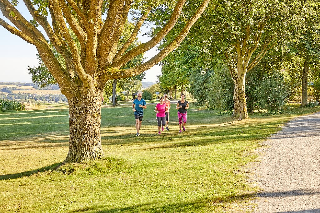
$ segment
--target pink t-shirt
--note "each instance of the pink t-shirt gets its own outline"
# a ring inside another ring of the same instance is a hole
[[[165,117],[166,105],[165,103],[162,104],[162,106],[159,102],[156,106],[158,113],[155,115],[158,117]]]

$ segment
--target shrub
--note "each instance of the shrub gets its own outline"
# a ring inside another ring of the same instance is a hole
[[[9,111],[13,110],[18,111],[25,110],[25,105],[21,103],[16,101],[6,100],[0,100],[0,109],[3,113],[5,111]]]
[[[226,67],[219,64],[213,68],[215,69],[209,69],[205,71],[194,73],[190,76],[190,87],[189,92],[194,96],[197,101],[197,105],[204,106],[210,109],[214,109],[222,111],[232,111],[233,107],[233,95],[234,85],[230,73]]]
[[[257,106],[261,109],[265,109],[272,113],[276,113],[280,112],[282,108],[285,104],[287,100],[289,93],[289,91],[284,81],[284,78],[282,74],[276,72],[271,75],[268,76],[264,76],[261,83],[260,84],[257,88],[256,92],[254,93],[257,100]]]
[[[144,90],[142,96],[143,99],[146,100],[152,100],[153,97],[151,92],[147,90]]]
[[[213,108],[222,111],[232,111],[234,106],[233,96],[234,92],[234,83],[229,72],[226,67],[222,67],[219,69],[215,70],[215,72],[213,76],[212,76],[210,80],[212,89],[209,90],[208,95],[208,104],[209,108]]]
[[[314,96],[317,101],[320,101],[320,79],[316,79],[318,80],[315,80],[313,85],[314,91]]]

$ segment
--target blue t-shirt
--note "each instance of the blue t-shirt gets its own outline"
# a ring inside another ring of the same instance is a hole
[[[140,100],[140,101],[137,99],[136,98],[133,102],[134,105],[135,103],[135,110],[137,110],[133,113],[136,115],[143,116],[143,108],[138,106],[140,105],[144,106],[146,105],[146,101],[143,99]]]

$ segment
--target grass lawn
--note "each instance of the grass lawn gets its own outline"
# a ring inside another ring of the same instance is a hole
[[[189,109],[187,131],[179,134],[175,109],[171,111],[170,131],[157,136],[156,118],[153,110],[154,106],[149,105],[146,110],[140,137],[135,137],[134,119],[131,107],[103,108],[101,133],[105,159],[84,164],[70,164],[61,166],[58,170],[54,170],[66,157],[68,150],[68,109],[56,108],[44,110],[0,113],[0,212],[148,212],[246,212],[244,206],[257,189],[252,188],[247,182],[246,165],[256,159],[254,150],[259,146],[259,142],[279,130],[283,124],[296,116],[319,111],[319,108],[302,108],[295,106],[288,106],[286,112],[280,115],[252,115],[247,121],[233,121],[229,115],[219,115],[213,111]]]

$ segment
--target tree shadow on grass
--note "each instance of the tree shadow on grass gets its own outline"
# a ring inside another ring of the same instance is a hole
[[[293,211],[279,212],[277,213],[320,213],[320,209],[308,209],[310,210]]]
[[[29,171],[22,172],[20,173],[12,174],[0,175],[0,180],[5,180],[16,179],[24,177],[28,177],[35,174],[44,172],[54,170],[63,165],[63,162],[59,162],[61,163],[57,163],[47,166],[37,169]]]
[[[309,196],[318,195],[320,194],[320,190],[301,189],[300,189],[298,190],[284,191],[266,192],[262,192],[264,191],[257,193],[258,198],[259,197],[285,197],[302,196]]]
[[[182,133],[174,132],[165,132],[159,136],[156,131],[154,134],[144,134],[143,131],[139,137],[135,137],[135,134],[131,133],[125,133],[121,135],[114,135],[102,136],[102,143],[105,145],[126,145],[138,143],[155,143],[159,142],[164,144],[156,148],[170,148],[188,146],[203,146],[207,145],[211,143],[223,143],[229,140],[246,140],[251,138],[256,139],[265,139],[278,130],[276,125],[272,124],[268,125],[264,124],[262,125],[235,126],[229,127],[227,128],[223,127],[213,128],[199,127],[194,129],[187,129],[187,131]]]
[[[272,126],[258,125],[254,127],[237,127],[233,129],[214,129],[204,130],[193,133],[189,133],[183,137],[181,137],[181,140],[177,140],[170,143],[164,143],[158,146],[153,147],[150,149],[169,148],[187,147],[192,146],[206,146],[210,144],[220,144],[234,142],[249,141],[266,139],[268,137],[275,131],[275,127]]]
[[[168,213],[185,212],[192,212],[196,209],[204,209],[204,208],[208,209],[215,208],[212,206],[219,206],[228,205],[235,202],[246,200],[251,198],[256,194],[252,193],[237,195],[232,195],[225,197],[210,198],[206,198],[188,202],[174,203],[161,206],[154,202],[126,207],[120,208],[106,208],[102,205],[98,206],[94,206],[76,210],[71,212],[88,212],[109,213],[113,213],[120,212],[124,213],[147,212],[161,213],[164,212]]]

